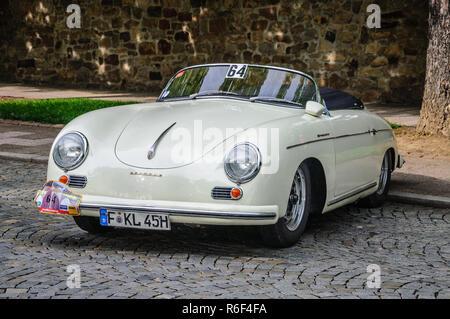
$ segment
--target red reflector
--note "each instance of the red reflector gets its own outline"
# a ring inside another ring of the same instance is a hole
[[[233,188],[231,192],[231,196],[235,199],[237,199],[241,198],[242,194],[242,193],[241,189],[237,188]]]
[[[64,175],[60,177],[59,182],[63,184],[67,184],[68,182],[68,176]]]

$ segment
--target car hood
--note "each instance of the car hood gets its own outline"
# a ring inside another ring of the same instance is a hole
[[[238,100],[218,98],[208,98],[206,99],[187,100],[172,102],[152,103],[138,111],[125,126],[118,139],[115,146],[115,154],[120,161],[130,166],[141,168],[155,168],[159,169],[180,167],[191,163],[200,158],[225,140],[249,128],[260,126],[265,123],[289,116],[298,115],[300,110],[296,109]]]

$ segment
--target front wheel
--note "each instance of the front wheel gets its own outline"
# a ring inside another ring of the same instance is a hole
[[[279,248],[289,247],[297,243],[305,229],[309,215],[312,209],[311,186],[311,175],[307,164],[302,163],[296,171],[289,196],[288,205],[285,216],[279,219],[277,223],[273,225],[265,226],[260,227],[260,232],[263,240],[266,245]]]
[[[375,208],[379,207],[386,201],[388,194],[390,184],[392,167],[390,152],[388,150],[384,156],[379,177],[378,189],[375,193],[361,200],[359,204],[362,207],[371,208]]]

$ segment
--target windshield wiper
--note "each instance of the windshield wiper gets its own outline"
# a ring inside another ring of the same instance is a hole
[[[285,103],[298,106],[303,107],[303,104],[298,102],[296,102],[289,100],[280,98],[272,97],[263,97],[255,96],[248,99],[252,102],[259,101],[275,102],[284,103]]]
[[[191,99],[195,99],[198,97],[202,96],[219,95],[232,95],[236,96],[240,95],[234,92],[224,91],[217,90],[213,90],[211,91],[205,91],[197,93],[192,94],[188,97]]]

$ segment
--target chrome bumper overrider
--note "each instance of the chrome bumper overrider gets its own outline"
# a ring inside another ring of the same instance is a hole
[[[277,216],[276,213],[243,212],[216,211],[208,210],[200,210],[178,209],[163,208],[155,207],[135,206],[113,205],[105,205],[82,203],[79,209],[96,210],[102,209],[125,211],[131,211],[167,214],[171,216],[198,217],[230,219],[264,220],[272,220]]]

